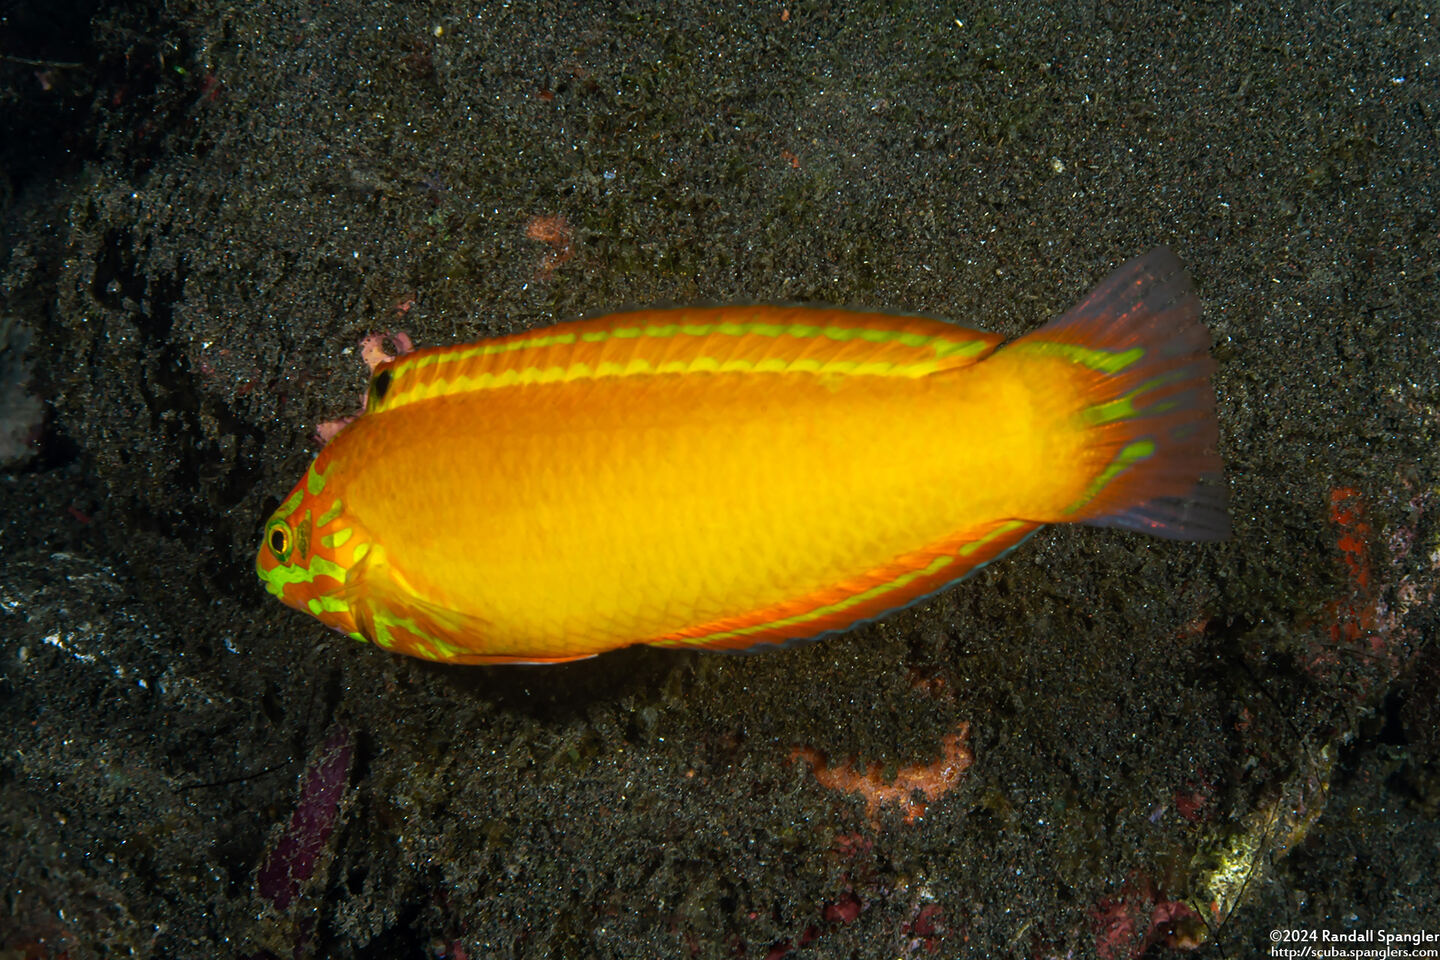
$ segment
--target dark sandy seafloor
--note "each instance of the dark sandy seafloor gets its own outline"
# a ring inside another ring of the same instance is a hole
[[[0,1],[0,783],[0,960],[72,958],[1266,957],[1273,931],[1440,933],[1440,521],[1440,217],[1440,15],[1427,3],[992,6],[445,3],[25,4]],[[1054,526],[960,588],[837,639],[753,658],[634,649],[559,668],[443,668],[361,646],[274,602],[253,574],[259,527],[313,456],[315,423],[353,411],[365,377],[355,344],[366,332],[404,330],[425,346],[500,334],[628,304],[807,300],[932,313],[1015,336],[1066,308],[1119,262],[1163,243],[1192,271],[1213,336],[1219,418],[1235,534],[1213,546]],[[873,765],[876,784],[936,762],[948,735],[974,760],[919,819],[820,783],[797,749]],[[569,243],[529,237],[535,218],[564,217]]]

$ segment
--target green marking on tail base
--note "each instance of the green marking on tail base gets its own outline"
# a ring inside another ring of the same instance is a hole
[[[1173,411],[1182,405],[1182,400],[1172,398],[1144,407],[1136,407],[1136,400],[1143,394],[1174,382],[1185,380],[1189,374],[1184,370],[1172,370],[1141,384],[1127,393],[1113,400],[1086,408],[1080,415],[1087,425],[1094,426],[1145,416],[1153,416]]]
[[[1113,351],[1083,346],[1078,344],[1041,340],[1022,340],[1012,344],[1009,348],[1045,356],[1058,357],[1107,375],[1121,372],[1142,359],[1146,352],[1144,348],[1136,347],[1123,351]]]
[[[1111,481],[1137,463],[1147,459],[1155,453],[1157,446],[1155,442],[1147,437],[1132,442],[1120,450],[1105,469],[1090,484],[1080,498],[1062,512],[1069,514],[1077,513],[1095,498]]]

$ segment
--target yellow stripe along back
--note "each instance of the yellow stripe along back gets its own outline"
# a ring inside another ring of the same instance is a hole
[[[1002,336],[925,318],[833,310],[824,325],[815,324],[813,309],[759,306],[636,311],[570,323],[480,343],[415,351],[378,368],[370,383],[369,411],[378,412],[437,397],[505,387],[599,378],[713,372],[801,373],[824,376],[871,376],[915,378],[977,362],[1002,341]]]

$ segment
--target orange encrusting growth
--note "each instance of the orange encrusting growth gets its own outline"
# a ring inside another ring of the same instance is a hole
[[[956,729],[941,738],[941,755],[931,763],[900,766],[888,781],[884,778],[882,764],[874,763],[863,766],[854,760],[831,765],[822,753],[808,747],[794,747],[790,759],[803,759],[809,764],[817,782],[830,789],[857,794],[865,800],[867,816],[875,823],[881,805],[893,804],[903,809],[906,824],[924,818],[929,803],[933,803],[960,783],[961,778],[974,760],[969,744],[969,723],[961,723]],[[917,793],[924,797],[924,802],[915,798]]]
[[[410,353],[376,369],[366,411],[327,447],[270,523],[257,564],[272,593],[344,631],[402,652],[456,662],[553,661],[585,656],[633,643],[732,649],[813,636],[871,619],[946,585],[1003,553],[1043,523],[1077,519],[1197,538],[1222,532],[1217,494],[1192,496],[1199,477],[1218,472],[1204,336],[1184,274],[1158,250],[1120,270],[1090,298],[1114,312],[1107,325],[1083,304],[1055,324],[997,351],[1000,337],[924,318],[815,308],[750,306],[633,312],[562,325],[504,339]]]

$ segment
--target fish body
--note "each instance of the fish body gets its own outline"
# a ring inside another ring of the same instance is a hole
[[[1017,342],[929,318],[811,307],[741,306],[635,311],[564,324],[491,341],[415,351],[376,367],[366,411],[325,447],[267,524],[256,567],[271,593],[353,637],[426,659],[465,663],[558,662],[635,644],[738,650],[823,635],[881,615],[954,582],[1014,547],[1043,523],[1081,521],[1198,540],[1225,535],[1207,339],[1187,277],[1170,253],[1158,249],[1121,267],[1077,308]]]

